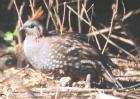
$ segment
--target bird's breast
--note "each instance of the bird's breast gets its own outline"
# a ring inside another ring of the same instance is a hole
[[[77,69],[82,67],[85,68],[85,67],[90,68],[95,64],[91,59],[91,54],[93,54],[89,51],[88,50],[85,45],[77,40],[72,40],[68,38],[57,37],[51,38],[33,39],[26,38],[24,42],[24,49],[25,55],[29,62],[37,69],[50,70],[54,70],[58,68],[63,68],[67,69],[67,67],[70,68],[75,68]]]
[[[58,40],[52,38],[52,39],[43,38],[41,39],[36,39],[26,38],[24,42],[24,52],[27,59],[31,64],[32,65],[36,68],[39,69],[54,70],[54,69],[63,67],[64,64],[66,64],[66,57],[64,53],[67,48],[65,45],[64,47],[62,43],[61,45],[61,40],[58,41]]]

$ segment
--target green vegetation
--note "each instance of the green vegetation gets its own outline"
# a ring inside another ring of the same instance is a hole
[[[14,32],[11,31],[7,31],[9,32],[6,32],[4,36],[4,40],[8,42],[8,43],[11,45],[7,47],[7,50],[10,51],[15,51],[17,47],[17,31],[12,31]]]

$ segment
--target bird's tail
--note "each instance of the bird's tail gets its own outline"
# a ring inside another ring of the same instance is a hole
[[[117,88],[123,88],[122,84],[117,80],[115,79],[111,73],[110,74],[108,70],[107,70],[103,67],[101,68],[104,68],[103,73],[103,76],[108,82],[113,83],[116,87]]]
[[[119,67],[111,61],[107,56],[102,55],[102,61],[103,65],[101,65],[101,66],[103,73],[103,77],[108,81],[111,83],[112,83],[118,88],[123,88],[122,84],[117,80],[115,78],[112,73],[110,69],[110,67],[117,68]]]

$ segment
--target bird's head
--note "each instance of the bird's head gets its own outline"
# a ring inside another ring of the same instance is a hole
[[[44,28],[40,21],[43,19],[44,15],[44,10],[43,12],[42,7],[40,7],[30,19],[24,23],[22,27],[21,27],[19,31],[20,33],[24,33],[28,36],[32,36],[37,37],[44,35],[43,32],[44,34]]]
[[[20,33],[24,33],[28,36],[36,36],[37,37],[43,35],[44,31],[44,27],[43,26],[39,21],[33,20],[30,20],[26,21],[20,29]]]

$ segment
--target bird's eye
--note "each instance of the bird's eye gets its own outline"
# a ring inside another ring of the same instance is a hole
[[[30,28],[34,28],[35,26],[36,25],[32,24],[28,27]]]

